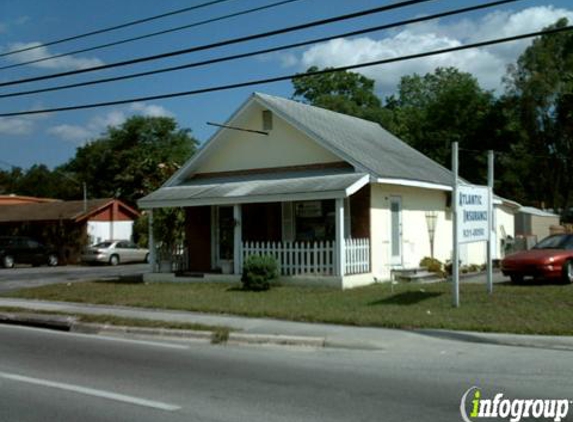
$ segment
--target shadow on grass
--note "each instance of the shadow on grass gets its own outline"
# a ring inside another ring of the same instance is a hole
[[[368,304],[369,306],[386,305],[414,305],[426,300],[444,295],[440,292],[407,291],[407,292],[399,293],[387,298],[371,302]]]
[[[113,284],[142,284],[143,282],[143,275],[130,275],[128,276],[120,276],[116,278],[104,279],[95,280],[94,282],[96,283]]]

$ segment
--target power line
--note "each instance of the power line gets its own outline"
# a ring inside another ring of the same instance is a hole
[[[17,116],[78,110],[125,104],[145,101],[156,100],[195,95],[213,92],[284,81],[289,80],[309,77],[331,73],[351,70],[385,64],[420,58],[498,44],[544,35],[549,35],[573,30],[573,26],[567,26],[565,27],[557,28],[490,40],[454,47],[436,50],[404,56],[368,62],[320,70],[298,74],[293,74],[217,86],[186,91],[127,99],[71,106],[60,107],[48,109],[31,110],[18,112],[0,113],[0,117],[13,117]]]
[[[37,59],[0,67],[0,70],[9,69],[42,62],[59,58],[97,50],[132,42],[162,35],[205,25],[211,23],[249,14],[268,9],[299,1],[302,0],[283,0],[281,1],[258,7],[248,9],[193,23],[160,31],[150,33],[135,37],[124,39],[87,48],[70,51],[65,53],[57,54]]]
[[[211,0],[197,5],[175,10],[157,15],[132,21],[117,25],[96,30],[56,40],[51,41],[37,45],[16,50],[13,50],[0,54],[0,57],[3,57],[36,49],[58,44],[91,36],[124,28],[148,22],[198,9],[207,7],[216,4],[231,1],[229,0]]]
[[[401,2],[333,17],[309,22],[293,26],[226,40],[204,45],[148,56],[141,57],[124,61],[107,64],[86,68],[34,77],[4,82],[0,83],[0,87],[56,78],[112,68],[134,64],[171,57],[215,48],[254,40],[287,33],[318,26],[383,12],[425,2],[435,0],[406,0]]]
[[[338,38],[354,36],[387,29],[445,17],[514,2],[522,0],[499,0],[494,2],[458,9],[401,21],[397,22],[329,36],[260,50],[217,58],[149,71],[76,83],[4,94],[0,94],[0,98],[14,97],[48,92],[112,82],[186,69],[224,62],[294,48],[331,40]]]

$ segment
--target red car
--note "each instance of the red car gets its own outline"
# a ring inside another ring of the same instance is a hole
[[[501,265],[502,272],[505,276],[509,276],[512,282],[517,283],[521,283],[525,277],[530,276],[536,278],[557,280],[561,280],[565,283],[569,284],[573,283],[573,234],[559,234],[550,236],[542,240],[538,243],[530,250],[518,252],[508,256],[502,260]]]

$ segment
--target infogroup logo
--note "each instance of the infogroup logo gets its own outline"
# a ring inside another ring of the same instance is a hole
[[[566,399],[510,399],[504,398],[504,394],[500,393],[495,394],[493,399],[487,399],[482,397],[482,392],[478,387],[474,386],[467,390],[462,397],[460,407],[460,412],[464,422],[473,422],[484,419],[491,419],[496,418],[499,420],[507,419],[511,422],[519,422],[524,418],[530,418],[560,422],[567,416],[570,406],[573,401]]]

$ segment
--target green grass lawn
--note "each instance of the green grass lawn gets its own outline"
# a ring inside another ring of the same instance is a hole
[[[232,314],[300,321],[322,322],[351,325],[402,328],[441,328],[445,329],[540,334],[573,335],[573,286],[559,285],[541,285],[529,286],[495,285],[493,297],[488,296],[483,285],[466,284],[461,286],[461,307],[455,310],[451,305],[451,286],[448,282],[428,285],[400,284],[393,287],[389,284],[381,284],[345,291],[323,288],[285,287],[275,287],[266,292],[244,292],[236,285],[223,284],[183,283],[133,284],[106,282],[85,283],[52,285],[11,292],[2,296],[22,298],[94,303]]]

